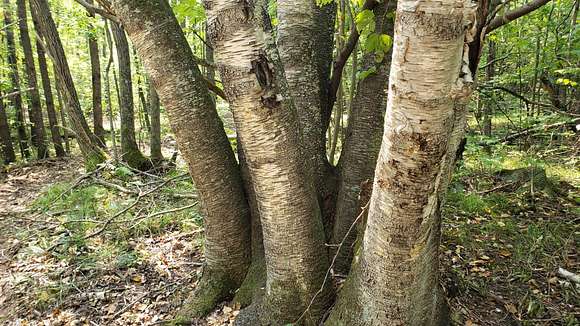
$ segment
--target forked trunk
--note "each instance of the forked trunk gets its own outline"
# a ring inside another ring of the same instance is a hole
[[[447,185],[454,156],[451,152],[463,130],[456,122],[464,122],[466,100],[469,96],[471,75],[464,61],[466,33],[474,13],[471,2],[459,3],[453,0],[416,2],[411,0],[399,0],[398,5],[388,103],[382,144],[375,173],[374,187],[370,203],[367,224],[360,254],[331,314],[327,325],[448,325],[445,297],[439,284],[438,251],[441,229],[440,210],[443,194]]]
[[[78,97],[68,65],[65,53],[48,5],[47,0],[31,0],[32,13],[37,22],[48,51],[54,63],[55,73],[57,76],[57,86],[61,91],[66,109],[78,144],[85,160],[85,167],[89,170],[95,169],[97,165],[105,161],[106,157],[105,153],[100,149],[96,142],[96,138],[89,128],[81,109]]]
[[[180,313],[181,317],[200,317],[209,312],[221,301],[231,298],[245,277],[250,261],[250,230],[249,209],[245,198],[240,171],[226,134],[186,39],[169,5],[166,0],[141,1],[137,0],[114,0],[112,6],[123,23],[152,81],[167,112],[181,151],[186,161],[203,206],[205,233],[205,250],[206,264],[192,299],[188,302]]]
[[[9,0],[4,0],[4,26],[6,32],[7,52],[7,62],[10,68],[10,77],[12,89],[9,91],[15,95],[10,96],[10,101],[15,110],[15,114],[16,120],[14,124],[17,131],[20,153],[22,158],[29,158],[30,154],[28,146],[28,137],[25,126],[26,126],[23,109],[20,85],[20,78],[17,63],[16,48],[13,28],[12,9]]]
[[[356,236],[356,228],[351,226],[361,211],[358,198],[361,191],[361,185],[367,180],[372,181],[378,155],[381,145],[384,117],[387,101],[389,72],[391,63],[391,52],[389,51],[380,63],[375,62],[375,53],[365,54],[361,67],[363,71],[374,68],[376,72],[371,74],[359,82],[351,107],[351,113],[339,165],[339,176],[338,193],[336,203],[336,213],[332,232],[331,243],[337,245],[344,240],[333,268],[336,273],[347,275],[350,269]],[[381,6],[374,9],[376,20],[376,32],[393,36],[393,20],[390,16],[386,15],[386,11],[394,11],[397,3],[389,0],[387,7]]]
[[[29,119],[31,123],[31,137],[32,143],[37,151],[37,158],[41,159],[49,156],[48,148],[45,142],[45,134],[42,110],[34,60],[31,41],[28,30],[28,26],[26,4],[25,0],[17,0],[18,23],[20,34],[20,42],[23,50],[25,69],[27,76],[29,111]]]
[[[311,306],[310,303],[321,287],[328,265],[324,243],[324,232],[315,190],[309,170],[310,159],[305,161],[301,146],[301,137],[297,114],[287,88],[282,66],[273,40],[270,20],[263,2],[227,0],[207,0],[205,5],[208,16],[208,28],[227,97],[229,101],[255,193],[263,231],[267,279],[265,293],[260,302],[256,302],[237,319],[238,324],[261,325],[279,325],[296,321],[304,311],[308,310],[303,319],[308,325],[317,323],[329,302],[329,288],[320,292]]]
[[[131,167],[143,170],[150,168],[150,162],[142,154],[137,144],[135,136],[133,92],[130,55],[128,42],[123,28],[115,22],[110,22],[111,29],[116,48],[119,76],[119,107],[121,119],[120,136],[121,134],[121,158]]]

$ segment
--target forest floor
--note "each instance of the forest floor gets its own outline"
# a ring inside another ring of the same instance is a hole
[[[203,261],[203,227],[191,181],[182,167],[157,174],[143,174],[123,166],[105,165],[92,175],[84,174],[78,157],[61,160],[52,159],[13,167],[0,176],[0,315],[0,322],[9,325],[154,325],[172,319],[182,301],[194,287]],[[442,280],[448,295],[454,323],[458,325],[578,325],[580,318],[580,287],[558,273],[559,268],[579,274],[578,241],[580,237],[580,163],[578,159],[580,140],[574,133],[562,133],[540,148],[528,145],[536,142],[531,138],[509,145],[481,146],[482,137],[470,137],[464,160],[458,167],[444,211],[443,237],[441,246]],[[211,325],[231,325],[238,311],[236,306],[225,303],[201,323]]]

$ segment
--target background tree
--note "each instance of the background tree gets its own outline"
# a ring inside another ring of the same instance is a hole
[[[10,76],[12,88],[10,96],[9,96],[11,103],[15,110],[15,114],[16,118],[14,124],[17,131],[20,153],[22,158],[28,158],[30,155],[28,148],[28,137],[25,126],[24,111],[23,112],[20,84],[20,80],[17,62],[16,47],[13,30],[12,9],[9,0],[4,0],[4,24],[6,32],[7,52],[8,50],[7,60],[10,70]]]

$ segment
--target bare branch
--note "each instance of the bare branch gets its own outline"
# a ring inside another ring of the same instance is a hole
[[[113,21],[117,23],[120,23],[118,19],[113,13],[103,9],[97,7],[93,5],[92,5],[84,0],[74,0],[78,3],[84,7],[91,15],[97,14],[101,15],[103,17]]]
[[[336,96],[341,80],[344,68],[350,56],[355,48],[360,36],[360,34],[356,28],[353,28],[345,44],[336,57],[334,61],[328,88],[329,89],[328,102],[323,113],[323,120],[325,121],[330,118],[330,114],[336,100]],[[361,10],[372,10],[380,3],[375,0],[366,0]]]
[[[487,34],[500,27],[529,13],[533,12],[552,0],[534,0],[518,8],[511,10],[500,16],[493,18],[487,26],[485,34]]]

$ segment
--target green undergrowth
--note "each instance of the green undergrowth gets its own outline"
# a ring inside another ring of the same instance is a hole
[[[89,176],[79,183],[78,180],[53,184],[45,189],[42,193],[29,207],[48,220],[48,226],[32,234],[24,229],[17,234],[22,241],[34,237],[34,244],[29,246],[39,252],[44,252],[60,262],[64,262],[75,270],[91,273],[106,270],[125,270],[138,267],[148,257],[143,257],[144,250],[137,250],[136,244],[142,238],[157,238],[175,231],[186,233],[198,230],[202,227],[202,219],[198,211],[197,200],[191,180],[184,171],[174,170],[158,176],[149,176],[134,172],[125,166],[103,168],[95,177],[110,185],[104,185]],[[49,286],[36,288],[36,308],[42,310],[55,305],[71,291],[70,284],[62,287],[52,281]],[[126,193],[109,184],[114,184],[127,190]],[[30,250],[22,250],[22,254],[27,254]],[[138,196],[147,192],[152,192],[148,195]]]
[[[515,143],[484,146],[486,137],[470,135],[464,158],[459,164],[448,194],[444,214],[442,253],[441,259],[454,313],[454,319],[466,324],[503,325],[513,324],[532,325],[547,325],[556,319],[559,325],[577,325],[580,311],[578,288],[568,280],[557,275],[559,267],[577,273],[579,264],[577,248],[580,231],[578,220],[580,216],[580,163],[573,153],[576,136],[565,131],[550,136],[557,140],[551,142],[523,139]]]

